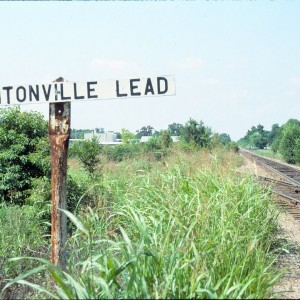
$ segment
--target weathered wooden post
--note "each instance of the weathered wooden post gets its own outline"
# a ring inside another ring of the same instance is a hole
[[[51,236],[52,251],[51,258],[52,263],[60,267],[64,270],[66,269],[66,257],[65,246],[67,238],[67,219],[65,214],[60,209],[67,209],[67,161],[68,147],[70,135],[70,123],[71,103],[67,102],[49,103],[49,132],[51,151],[51,161],[52,171],[51,175],[52,187],[52,200],[51,223],[52,223]],[[59,78],[54,82],[62,82],[64,78]]]

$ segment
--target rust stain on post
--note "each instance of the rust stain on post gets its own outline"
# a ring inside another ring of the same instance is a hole
[[[57,266],[61,267],[64,271],[66,268],[66,258],[65,247],[67,236],[67,219],[65,214],[60,209],[66,209],[67,205],[67,158],[70,133],[70,122],[71,102],[61,102],[59,103],[49,103],[49,132],[51,151],[51,157],[52,171],[51,175],[52,185],[52,202],[51,221],[52,225],[51,232],[51,241],[52,247],[51,262]],[[63,78],[59,78],[55,82],[62,82]]]

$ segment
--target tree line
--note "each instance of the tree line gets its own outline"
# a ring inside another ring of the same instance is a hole
[[[122,128],[121,132],[115,132],[117,139],[122,139],[122,141],[126,143],[130,140],[132,141],[136,141],[140,140],[142,136],[156,137],[162,134],[166,135],[173,136],[181,137],[181,140],[189,143],[191,142],[197,145],[208,147],[212,142],[215,144],[226,145],[232,142],[229,134],[225,133],[216,133],[212,134],[212,130],[208,127],[204,125],[203,121],[197,121],[193,119],[189,119],[185,124],[175,123],[169,124],[167,129],[159,131],[150,125],[143,126],[134,133],[133,133],[126,129]],[[83,139],[85,133],[95,132],[98,133],[105,133],[104,128],[95,128],[94,130],[88,129],[71,129],[71,133],[70,135],[71,139]]]
[[[263,125],[252,126],[250,130],[248,130],[245,136],[238,141],[238,145],[244,148],[252,148],[263,149],[268,147],[275,153],[280,153],[285,161],[293,164],[300,163],[300,121],[296,119],[290,119],[281,126],[277,123],[272,125],[272,127],[270,131],[265,130]]]

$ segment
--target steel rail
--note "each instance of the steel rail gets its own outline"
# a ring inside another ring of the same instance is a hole
[[[288,183],[290,182],[286,182],[279,180],[278,180],[271,178],[261,176],[257,176],[260,181],[268,181],[274,183],[274,186],[272,186],[272,193],[274,193],[282,197],[286,198],[290,200],[295,201],[295,203],[300,204],[300,199],[300,194],[298,194],[299,189],[298,191],[299,186],[292,184]],[[282,191],[276,190],[276,184],[282,185],[289,188],[293,188],[294,189],[292,192],[288,190]],[[291,194],[292,194],[295,193],[299,198],[295,198],[295,197],[288,195]],[[288,192],[286,193],[283,192]]]
[[[241,152],[242,155],[247,156],[247,155],[253,158],[254,159],[264,167],[268,169],[278,175],[284,178],[290,182],[294,184],[299,185],[300,183],[300,170],[297,169],[282,163],[278,162],[275,161],[253,153],[243,149]],[[290,176],[284,173],[288,171],[293,173],[295,175]],[[294,178],[295,176],[299,178],[298,180]],[[280,170],[277,169],[279,168]],[[281,169],[283,168],[284,170]]]
[[[276,195],[279,196],[278,200],[278,204],[284,207],[286,211],[290,214],[298,221],[300,221],[300,182],[284,174],[284,171],[288,170],[288,172],[292,173],[300,178],[300,171],[294,168],[288,166],[284,164],[267,159],[259,155],[246,151],[241,151],[241,154],[247,158],[258,163],[258,164],[275,174],[279,175],[283,180],[261,176],[255,176],[259,181],[266,186],[271,187],[271,192]],[[275,164],[281,171],[273,167]],[[272,166],[268,165],[268,161]]]

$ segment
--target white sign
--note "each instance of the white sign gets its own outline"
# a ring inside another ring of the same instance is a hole
[[[175,95],[175,76],[158,76],[160,77],[138,78],[115,80],[107,80],[80,82],[57,82],[46,84],[20,85],[16,86],[5,86],[0,88],[0,105],[50,103],[72,101],[101,100],[133,97],[166,96]]]

